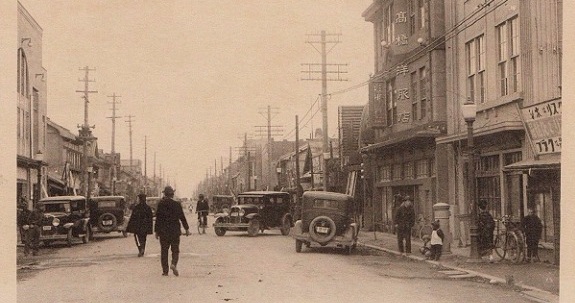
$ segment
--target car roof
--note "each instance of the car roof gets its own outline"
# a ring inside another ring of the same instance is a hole
[[[123,196],[98,196],[96,197],[91,197],[90,199],[94,201],[107,200],[116,200],[125,199],[125,197]]]
[[[68,201],[72,201],[85,200],[85,197],[83,196],[56,196],[52,197],[47,197],[40,200],[39,202],[49,202]]]
[[[256,196],[275,195],[288,195],[290,194],[286,192],[276,191],[251,191],[247,192],[244,192],[237,195],[240,196]]]
[[[342,200],[348,200],[353,199],[353,197],[349,195],[341,193],[334,192],[318,191],[307,191],[303,193],[303,198],[317,198],[321,199]]]

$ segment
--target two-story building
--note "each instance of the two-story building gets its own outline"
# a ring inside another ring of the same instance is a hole
[[[66,128],[63,127],[48,118],[46,136],[47,136],[45,160],[48,164],[47,171],[48,196],[80,194],[81,190],[82,166],[83,144],[81,139]]]

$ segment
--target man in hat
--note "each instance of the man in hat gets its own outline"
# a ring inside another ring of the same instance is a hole
[[[196,208],[196,212],[198,215],[198,220],[201,220],[202,225],[205,227],[207,226],[207,217],[209,210],[209,204],[207,200],[205,198],[203,194],[199,194],[199,196]],[[205,232],[205,228],[203,232],[204,234]]]
[[[177,267],[179,256],[179,249],[181,230],[180,222],[184,227],[186,236],[189,236],[189,226],[185,217],[181,204],[174,200],[173,199],[175,191],[171,186],[166,186],[164,190],[163,189],[164,196],[160,202],[158,203],[156,215],[155,232],[156,239],[160,239],[161,251],[161,265],[162,263],[163,276],[167,276],[170,268],[172,270],[174,275],[178,277],[179,273]],[[172,261],[170,266],[168,266],[168,250],[171,248],[172,254]]]
[[[397,229],[397,233],[398,249],[402,255],[411,254],[411,230],[415,223],[415,213],[411,199],[409,196],[405,196],[400,206],[397,210],[395,216],[395,224]]]
[[[146,200],[146,194],[140,193],[138,196],[139,202],[133,209],[127,226],[126,231],[134,234],[135,241],[139,252],[138,257],[144,256],[146,243],[147,235],[153,233],[153,214],[150,206],[147,205]]]

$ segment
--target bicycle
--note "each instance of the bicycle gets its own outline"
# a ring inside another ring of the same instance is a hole
[[[500,258],[501,260],[508,259],[514,263],[522,262],[525,256],[524,249],[525,251],[525,242],[523,233],[520,228],[520,223],[511,221],[510,216],[503,216],[500,220],[496,220],[496,234],[494,238],[494,248],[496,253]],[[505,229],[500,229],[500,223],[504,225]]]
[[[197,211],[198,217],[197,226],[198,234],[205,234],[207,226],[203,224],[202,225],[202,220],[203,216],[200,214],[206,213],[207,215],[208,211],[207,210],[203,210],[201,211]],[[207,222],[207,217],[206,220]]]
[[[424,241],[424,236],[431,236],[433,229],[431,224],[431,220],[429,216],[424,216],[423,214],[419,214],[418,218],[414,227],[415,232],[414,236],[418,237],[420,240]]]

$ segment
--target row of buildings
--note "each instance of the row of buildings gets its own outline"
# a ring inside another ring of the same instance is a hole
[[[47,112],[47,85],[48,71],[42,66],[42,28],[23,6],[18,1],[17,8],[17,119],[17,133],[16,146],[17,160],[16,201],[26,201],[31,208],[33,203],[46,196],[67,195],[76,195],[93,196],[114,194],[127,196],[130,200],[134,200],[139,191],[145,187],[150,194],[159,193],[162,183],[161,177],[148,177],[142,170],[142,161],[137,159],[121,160],[120,154],[104,153],[98,146],[98,139],[94,137],[89,138],[72,132],[49,118]]]
[[[309,179],[310,171],[320,172],[327,166],[331,176],[344,174],[342,178],[329,182],[333,187],[328,189],[351,193],[360,198],[363,224],[366,229],[393,232],[393,216],[401,196],[413,197],[417,215],[423,222],[433,219],[433,205],[442,202],[450,205],[450,235],[452,243],[464,246],[470,245],[470,222],[475,201],[484,200],[488,202],[488,209],[495,218],[507,216],[519,221],[532,207],[543,222],[542,244],[554,248],[556,264],[559,260],[560,214],[561,124],[562,1],[516,0],[374,0],[361,16],[373,25],[374,72],[369,81],[369,98],[364,106],[340,107],[339,136],[334,142],[336,153],[321,150],[321,145],[309,140],[300,142],[296,153],[295,142],[288,142],[292,150],[273,156],[277,176],[267,176],[265,171],[245,175],[253,181],[259,177],[271,181],[260,183],[268,188],[294,187],[295,159],[299,159],[299,175],[308,189],[322,182],[320,173]],[[200,189],[205,191],[212,184],[232,184],[235,192],[250,189],[261,189],[255,184],[243,187],[227,182],[225,176],[240,176],[239,163],[233,163],[221,173],[220,183],[213,181],[217,176],[207,177]],[[251,172],[258,172],[257,163],[266,163],[266,157],[254,158]],[[357,186],[344,183],[347,176],[365,182]],[[263,142],[258,150],[264,150],[270,144]],[[312,166],[304,165],[311,159]]]

